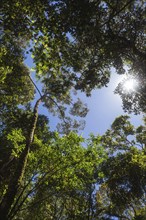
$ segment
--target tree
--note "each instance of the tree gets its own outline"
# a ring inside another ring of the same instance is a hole
[[[145,218],[145,196],[145,179],[146,175],[145,160],[145,126],[134,128],[128,120],[128,116],[121,116],[114,121],[111,128],[103,136],[97,136],[91,135],[90,139],[86,140],[74,133],[60,137],[59,134],[50,132],[47,126],[48,122],[42,115],[39,120],[31,149],[28,158],[28,164],[18,193],[9,214],[9,219],[16,219],[20,218],[25,219],[46,219],[50,218],[61,219],[98,219],[111,219],[114,217],[121,219],[132,219]],[[19,145],[19,150],[24,141],[22,135],[17,129],[17,133],[9,133],[8,138],[10,145],[15,147],[13,150],[13,156],[17,159],[22,152],[16,150],[16,141]],[[1,192],[6,189],[1,188]],[[87,146],[85,148],[85,142]]]
[[[76,88],[87,92],[88,96],[93,88],[106,86],[110,78],[110,67],[112,66],[116,69],[117,73],[122,74],[126,72],[125,65],[128,67],[128,75],[132,76],[139,82],[138,91],[134,91],[133,94],[125,94],[120,85],[117,89],[117,93],[121,95],[123,102],[124,110],[138,112],[145,110],[145,97],[146,93],[145,76],[146,67],[145,26],[145,13],[146,7],[144,1],[135,0],[129,1],[111,1],[107,0],[103,1],[88,1],[85,0],[81,1],[72,1],[66,2],[66,7],[61,13],[67,13],[67,18],[68,24],[71,23],[71,28],[69,29],[74,39],[77,49],[85,61],[80,74]],[[132,101],[129,101],[131,97]]]
[[[97,203],[99,215],[111,220],[114,216],[120,219],[145,219],[145,210],[146,206],[145,201],[145,184],[146,178],[145,155],[146,131],[144,126],[141,126],[135,129],[128,120],[128,116],[121,116],[115,120],[112,125],[112,128],[105,133],[102,137],[102,145],[105,146],[109,156],[107,160],[101,165],[101,169],[104,174],[104,178],[102,179],[102,183],[97,194]]]
[[[123,103],[123,108],[124,110],[130,112],[128,113],[134,112],[135,114],[139,114],[140,112],[145,113],[146,111],[146,94],[145,77],[143,76],[139,76],[136,74],[138,76],[133,76],[134,81],[135,79],[135,84],[136,82],[137,80],[137,86],[135,85],[135,88],[134,88],[129,91],[125,91],[124,87],[124,83],[126,83],[126,80],[129,80],[127,79],[122,81],[117,87],[115,91],[115,93],[119,94],[121,96]],[[133,75],[132,73],[131,75]],[[131,78],[132,80],[132,77]],[[130,80],[130,77],[129,79]]]
[[[96,88],[100,88],[107,85],[110,79],[110,74],[112,65],[116,69],[119,74],[125,73],[125,64],[129,69],[129,74],[135,77],[139,82],[138,95],[130,95],[134,102],[129,102],[129,96],[122,93],[119,86],[116,91],[122,96],[124,109],[128,111],[131,109],[136,112],[145,110],[145,75],[146,65],[145,30],[145,5],[144,1],[134,0],[125,0],[121,2],[107,0],[105,1],[89,1],[85,0],[77,1],[73,1],[59,0],[55,2],[46,0],[33,2],[23,1],[23,3],[18,0],[13,2],[8,0],[3,2],[2,13],[3,29],[2,42],[4,45],[2,52],[4,54],[3,63],[5,70],[10,71],[13,62],[7,64],[6,59],[9,53],[11,59],[10,44],[17,52],[15,55],[16,61],[18,60],[18,51],[22,53],[26,48],[27,44],[31,41],[30,47],[27,53],[32,52],[36,71],[38,76],[43,82],[47,80],[49,85],[53,78],[61,74],[68,75],[68,79],[65,84],[70,84],[72,82],[77,89],[84,91],[89,95],[92,89]]]
[[[29,102],[32,98],[31,92],[28,90],[29,86],[35,86],[35,89],[39,92],[40,97],[36,102],[33,111],[31,113],[30,122],[27,128],[28,130],[27,137],[23,139],[23,133],[21,139],[26,141],[23,147],[13,174],[7,186],[6,192],[1,200],[0,215],[3,220],[8,218],[12,205],[19,190],[24,174],[26,168],[28,155],[34,138],[34,133],[36,129],[36,125],[38,120],[38,109],[40,102],[44,102],[49,111],[53,112],[57,112],[55,108],[57,108],[59,116],[66,125],[65,128],[67,133],[71,126],[71,122],[70,118],[65,116],[66,105],[71,103],[70,91],[73,86],[73,76],[69,75],[67,81],[65,78],[69,72],[67,68],[69,68],[68,61],[60,57],[60,52],[61,48],[70,48],[70,43],[67,38],[63,33],[58,26],[54,30],[54,26],[48,31],[48,26],[46,23],[42,25],[43,18],[48,24],[48,17],[43,15],[45,9],[47,11],[49,6],[45,0],[43,3],[39,1],[32,7],[39,9],[40,13],[31,10],[32,4],[25,1],[23,5],[20,1],[8,2],[10,1],[5,1],[2,8],[2,18],[3,22],[2,39],[3,46],[2,55],[2,67],[5,71],[2,77],[2,83],[1,94],[3,98],[2,101],[2,108],[6,108],[10,113],[12,104],[14,109],[17,109],[18,104],[29,104]],[[36,44],[30,50],[33,54],[37,73],[39,78],[40,68],[43,73],[41,79],[44,84],[43,96],[31,78],[27,68],[23,65],[24,59],[24,52],[30,40]],[[83,106],[79,100],[76,104],[73,104],[73,108],[69,111],[75,115],[86,116],[87,108]],[[52,7],[52,16],[57,15],[57,12],[51,3],[49,13]],[[20,18],[19,22],[23,24],[23,28],[18,28],[18,17]],[[75,120],[73,126],[73,127],[77,128],[78,124]],[[7,55],[11,56],[9,62],[6,61]],[[14,77],[18,74],[18,80],[14,81]],[[49,57],[50,62],[44,63]],[[9,100],[4,104],[5,97]],[[13,62],[12,58],[17,60]],[[23,81],[26,80],[26,85]],[[51,46],[46,45],[49,43]],[[80,110],[76,109],[80,108]],[[15,134],[17,134],[16,130]]]
[[[16,218],[36,219],[59,218],[77,218],[91,218],[95,211],[93,208],[92,200],[95,195],[94,190],[95,177],[94,176],[95,168],[106,158],[101,146],[97,145],[91,145],[86,149],[81,144],[84,140],[83,138],[74,133],[61,137],[56,133],[50,133],[46,127],[46,138],[41,138],[44,136],[44,132],[38,133],[38,129],[37,127],[35,138],[28,157],[28,165],[26,169],[24,177],[13,205],[9,214],[9,219]],[[18,141],[19,141],[15,134],[9,136],[9,142],[12,144],[16,137]],[[16,151],[18,149],[14,149],[15,151],[14,157],[17,159],[21,153]],[[40,135],[40,139],[38,138],[38,134]],[[20,149],[20,142],[19,147]]]
[[[55,219],[69,219],[79,219],[77,218],[85,219],[88,214],[88,212],[84,210],[88,209],[88,191],[88,185],[94,183],[94,167],[103,160],[101,159],[98,163],[97,158],[102,157],[102,152],[99,156],[97,151],[94,149],[86,149],[80,145],[84,138],[82,138],[71,132],[69,135],[61,138],[57,135],[52,143],[49,147],[44,148],[40,147],[43,149],[42,154],[39,150],[39,154],[41,154],[38,158],[41,162],[37,168],[38,175],[36,178],[36,187],[33,192],[33,196],[30,201],[30,203],[26,204],[26,209],[24,209],[24,212],[27,213],[26,219],[31,219],[34,214],[40,219],[54,218]],[[23,214],[23,207],[22,208],[22,216]],[[47,152],[44,154],[44,150]]]

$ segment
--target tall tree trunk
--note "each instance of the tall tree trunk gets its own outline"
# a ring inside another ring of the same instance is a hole
[[[6,220],[10,219],[10,218],[9,214],[15,198],[17,194],[22,181],[27,163],[28,154],[30,150],[31,145],[33,140],[35,130],[38,117],[38,108],[42,98],[38,99],[34,107],[34,109],[32,121],[28,138],[26,141],[26,145],[25,148],[21,154],[19,160],[17,167],[14,173],[14,175],[12,175],[12,177],[8,186],[8,188],[6,193],[4,196],[0,205],[0,220]]]

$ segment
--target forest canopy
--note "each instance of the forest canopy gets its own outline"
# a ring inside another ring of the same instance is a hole
[[[117,219],[144,220],[146,216],[146,210],[145,198],[146,188],[145,184],[146,180],[146,120],[144,116],[144,124],[136,128],[131,123],[128,116],[120,116],[115,119],[111,127],[102,135],[91,135],[86,140],[78,134],[78,130],[84,127],[84,119],[88,112],[88,106],[82,102],[76,94],[79,90],[89,96],[94,89],[108,86],[113,67],[117,73],[136,80],[138,86],[131,92],[124,92],[124,81],[117,85],[115,92],[121,96],[124,110],[129,113],[133,112],[137,114],[146,112],[146,5],[144,0],[126,0],[120,1],[102,0],[60,0],[56,1],[48,0],[23,0],[2,0],[1,15],[1,45],[0,56],[1,60],[0,75],[0,220],[25,219],[43,220],[52,219],[74,219],[78,220],[85,219]],[[55,131],[52,132],[49,115],[57,116],[60,121]],[[41,102],[48,111],[48,116],[38,113]],[[31,56],[33,60],[33,68],[27,67],[25,63],[26,58]]]

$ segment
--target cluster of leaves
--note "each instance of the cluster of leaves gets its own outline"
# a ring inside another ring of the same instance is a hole
[[[121,219],[145,219],[145,196],[146,168],[145,164],[146,160],[145,152],[146,142],[146,131],[143,125],[135,129],[128,120],[128,116],[121,116],[116,119],[112,125],[112,129],[107,131],[103,136],[101,140],[107,151],[109,156],[107,160],[102,165],[102,170],[105,176],[97,194],[97,201],[99,205],[98,208],[101,213],[107,216],[107,220],[108,219],[113,216],[117,217]]]
[[[121,82],[120,82],[115,91],[115,93],[119,94],[121,96],[123,104],[123,108],[124,110],[130,112],[128,113],[134,112],[135,114],[139,114],[141,112],[145,113],[146,111],[146,93],[145,76],[143,75],[141,75],[137,73],[138,74],[132,74],[130,75],[134,77],[135,83],[137,82],[137,86],[134,86],[136,87],[132,89],[134,90],[126,91],[124,89],[124,84],[126,80],[124,80]]]

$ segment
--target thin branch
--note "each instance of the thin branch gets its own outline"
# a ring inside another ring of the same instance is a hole
[[[15,214],[18,212],[24,203],[26,199],[27,199],[30,194],[34,192],[34,190],[39,189],[44,182],[46,175],[47,177],[48,178],[52,176],[59,171],[61,171],[63,168],[63,170],[67,168],[69,167],[67,166],[72,166],[71,167],[76,165],[80,163],[82,160],[83,159],[88,155],[88,152],[86,152],[80,160],[72,163],[69,165],[68,164],[63,167],[59,168],[60,169],[54,170],[58,167],[59,167],[60,164],[62,164],[62,161],[59,162],[55,167],[56,168],[53,168],[51,172],[53,173],[49,173],[50,171],[50,170],[43,175],[41,179],[40,177],[38,184],[37,182],[36,185],[30,190],[28,192],[19,205],[15,211]],[[11,219],[13,219],[15,215],[14,214],[11,217],[10,215]],[[20,210],[28,209],[29,207],[28,205],[28,207],[27,207]],[[47,175],[48,173],[49,175],[48,177]]]
[[[30,76],[29,74],[28,76],[34,86],[38,92],[40,96],[41,98],[42,96],[42,95],[39,89]]]
[[[58,104],[51,96],[45,95],[43,96],[48,98],[56,105],[60,112],[62,118],[64,122],[64,123],[68,123],[65,121],[65,117],[64,113]]]
[[[21,211],[31,208],[29,207],[33,208],[35,205],[40,204],[40,202],[44,201],[45,200],[50,197],[50,195],[53,193],[51,192],[50,191],[49,195],[45,196],[42,198],[38,200],[32,204],[26,207],[21,209],[20,211]],[[55,192],[56,192],[56,191],[55,190]],[[60,192],[60,194],[61,194],[61,193]]]
[[[129,0],[120,10],[119,8],[119,12],[118,10],[115,14],[112,15],[114,16],[109,16],[111,17],[100,26],[98,27],[100,28],[104,27],[106,24],[110,22],[113,18],[119,14],[130,4],[135,0]],[[75,39],[70,43],[74,43],[77,42],[77,39]]]
[[[12,220],[13,217],[13,215],[14,217],[17,212],[17,208],[16,210],[17,205],[25,190],[29,185],[35,176],[36,174],[37,173],[33,174],[33,176],[29,179],[28,183],[24,186],[21,192],[15,202],[15,203],[10,212],[9,215]],[[11,217],[12,212],[13,214]]]
[[[130,205],[133,210],[135,216],[135,218],[137,214],[135,209],[133,205],[134,204],[130,204]]]
[[[112,19],[119,14],[130,4],[135,0],[131,0],[129,1],[118,11],[114,14],[113,15],[113,16],[109,18],[109,20],[105,22],[105,23],[100,26],[100,28],[104,26],[112,20],[110,19]]]
[[[111,216],[117,217],[121,219],[125,219],[130,220],[132,219],[127,216],[123,215],[119,215],[115,213],[106,213],[109,214]]]
[[[25,201],[28,197],[30,194],[34,192],[34,190],[39,189],[44,182],[44,180],[47,175],[48,174],[50,174],[48,173],[54,171],[53,173],[49,175],[51,177],[54,173],[55,175],[55,172],[59,171],[58,169],[57,171],[55,170],[61,163],[62,165],[62,161],[60,161],[60,163],[56,165],[55,169],[54,167],[51,171],[50,170],[47,172],[40,178],[38,183],[35,184],[37,185],[34,185],[32,189],[30,189],[23,199],[17,207],[17,209],[15,209],[15,211],[12,216],[9,216],[12,220],[14,217],[20,209],[22,205],[23,205]],[[56,163],[58,161],[57,159]]]

